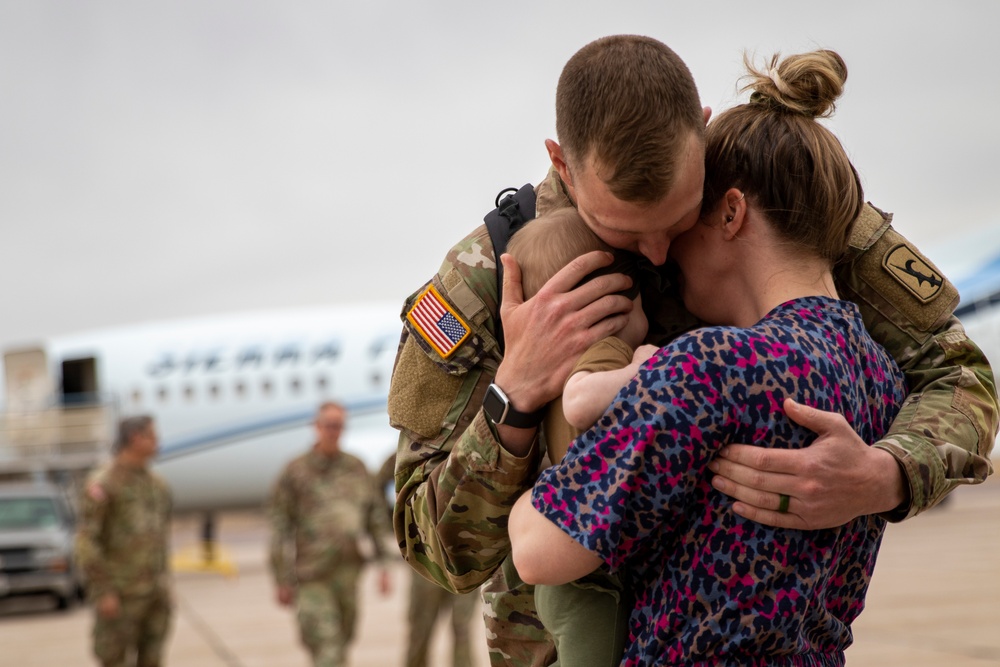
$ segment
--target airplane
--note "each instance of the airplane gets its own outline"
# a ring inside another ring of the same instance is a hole
[[[321,401],[337,400],[348,408],[348,425],[343,437],[343,449],[360,457],[374,473],[395,449],[399,433],[389,426],[386,408],[388,388],[401,330],[398,304],[374,304],[223,315],[181,320],[135,324],[55,338],[37,345],[5,351],[4,388],[7,415],[30,414],[30,407],[44,401],[67,410],[97,401],[112,408],[115,418],[138,414],[152,414],[160,439],[160,451],[153,467],[172,487],[175,510],[207,512],[233,508],[261,507],[282,465],[308,448],[314,435],[310,426]],[[112,424],[100,446],[105,453],[113,433]],[[4,462],[3,444],[0,440],[0,463]]]

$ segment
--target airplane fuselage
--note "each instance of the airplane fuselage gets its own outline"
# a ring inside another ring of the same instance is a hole
[[[93,377],[81,383],[115,405],[118,416],[148,413],[155,417],[161,444],[155,467],[172,485],[176,508],[201,510],[260,505],[282,466],[313,443],[312,421],[320,401],[337,400],[347,407],[349,419],[343,442],[344,449],[358,455],[374,471],[395,448],[397,437],[386,416],[386,398],[401,326],[396,305],[374,305],[257,313],[137,325],[54,339],[44,345],[55,395],[67,403],[77,400],[66,379],[85,367]],[[7,386],[8,406],[19,387]]]

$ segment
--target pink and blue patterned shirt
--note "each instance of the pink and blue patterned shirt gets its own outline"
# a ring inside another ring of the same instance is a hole
[[[775,528],[745,520],[731,510],[732,500],[712,488],[707,463],[728,443],[752,443],[775,448],[808,447],[816,435],[791,421],[781,408],[785,396],[822,410],[840,412],[865,442],[874,442],[887,430],[906,396],[903,375],[889,355],[868,336],[855,304],[824,297],[807,297],[780,304],[752,328],[706,327],[684,335],[653,356],[593,428],[575,441],[561,464],[545,471],[533,489],[532,505],[582,545],[602,557],[612,571],[622,573],[635,598],[624,665],[841,665],[852,638],[850,624],[861,612],[885,526],[883,518],[862,516],[837,529],[806,531]]]

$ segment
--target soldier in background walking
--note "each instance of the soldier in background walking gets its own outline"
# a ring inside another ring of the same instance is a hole
[[[317,667],[339,667],[346,664],[346,649],[353,638],[357,614],[357,588],[364,561],[360,546],[361,533],[370,534],[377,559],[385,557],[381,542],[391,532],[381,497],[362,460],[340,450],[340,438],[346,422],[346,410],[337,402],[325,402],[319,408],[315,423],[317,440],[312,449],[289,463],[277,481],[270,500],[269,511],[273,532],[270,561],[277,588],[277,602],[285,607],[295,603],[301,638]],[[388,570],[382,566],[379,581],[380,592],[386,596],[390,590]]]
[[[167,484],[148,469],[148,463],[157,453],[158,441],[152,417],[138,416],[121,420],[114,446],[114,458],[110,465],[96,472],[87,482],[81,503],[80,522],[75,544],[76,560],[86,577],[88,598],[95,606],[93,637],[94,652],[103,667],[159,667],[170,623],[172,605],[167,564],[168,540],[171,499]]]

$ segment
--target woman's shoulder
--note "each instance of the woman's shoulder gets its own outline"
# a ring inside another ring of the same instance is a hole
[[[647,364],[647,368],[665,374],[663,379],[675,382],[681,378],[687,383],[701,384],[724,380],[731,375],[730,367],[743,367],[752,355],[752,336],[750,330],[737,327],[723,326],[706,326],[686,332],[664,347]]]
[[[751,329],[729,326],[704,326],[687,332],[679,336],[661,350],[670,354],[686,354],[716,352],[730,349],[752,339]]]

